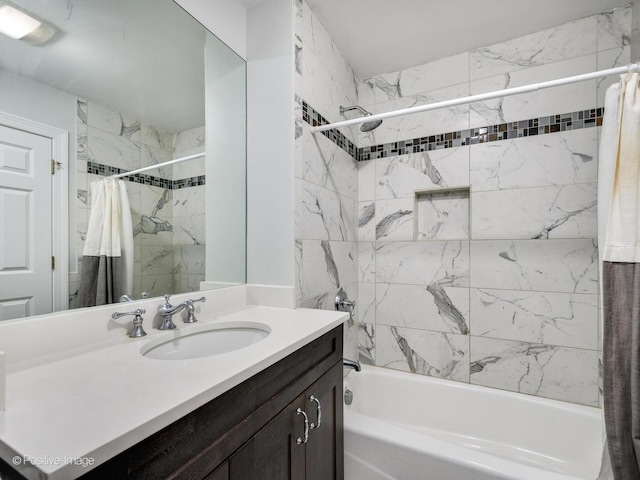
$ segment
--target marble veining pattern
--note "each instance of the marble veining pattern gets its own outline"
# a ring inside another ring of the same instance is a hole
[[[374,324],[360,323],[358,333],[358,358],[361,363],[369,365],[376,365],[375,344],[375,334],[376,328]]]
[[[425,331],[398,327],[377,326],[376,333],[375,353],[376,365],[410,372],[453,380],[468,381],[469,377],[469,343],[466,336],[446,333]]]
[[[598,346],[598,320],[597,295],[486,289],[471,289],[471,310],[473,314],[471,333],[475,336],[530,342],[541,344],[582,348],[596,350]]]
[[[358,241],[375,241],[375,202],[359,202],[358,229]]]
[[[422,137],[442,132],[446,132],[464,130],[469,128],[469,105],[460,105],[421,113],[408,115],[386,120],[368,136],[361,135],[362,144],[370,144],[370,138],[374,138],[374,144],[384,144],[396,142],[410,138]],[[469,88],[467,84],[462,84],[442,88],[411,97],[402,97],[395,100],[376,105],[376,111],[384,112],[407,108],[457,98],[469,96]]]
[[[527,35],[505,42],[472,50],[470,56],[470,76],[472,80],[515,71],[533,66],[548,64],[560,61],[566,58],[574,58],[592,53],[597,50],[597,16],[591,16],[553,28]]]
[[[377,199],[413,197],[416,190],[467,185],[469,184],[469,147],[459,147],[385,158],[376,162],[376,174],[375,195]],[[360,162],[366,165],[368,162]]]
[[[413,198],[407,199],[395,199],[376,202],[375,211],[375,239],[389,241],[393,240],[406,241],[414,240],[414,223]]]
[[[469,239],[469,190],[458,190],[456,191],[437,191],[417,193],[416,200],[417,217],[416,230],[416,239],[424,240]]]
[[[515,121],[525,118],[533,118],[543,116],[553,111],[570,112],[582,110],[592,107],[594,103],[593,93],[596,87],[596,80],[591,80],[532,92],[525,95],[513,95],[471,104],[470,121],[471,126],[496,124]],[[597,67],[597,58],[595,53],[583,57],[573,58],[548,65],[543,65],[472,81],[470,85],[470,94],[475,95],[505,89],[518,87],[595,71]]]
[[[117,136],[123,137],[139,143],[141,140],[141,122],[128,115],[113,111],[105,107],[94,102],[86,102],[86,116],[83,118],[88,125]]]
[[[607,69],[627,65],[632,63],[631,56],[631,49],[629,45],[612,49],[598,52],[597,57],[598,70]],[[600,107],[604,106],[604,100],[607,88],[620,80],[615,76],[608,77],[604,77],[597,80],[597,105]]]
[[[551,135],[518,138],[508,142],[496,142],[474,146],[470,151],[470,181],[474,192],[520,188],[589,183],[595,183],[597,179],[597,132],[594,128],[561,132]]]
[[[424,330],[455,333],[465,335],[469,334],[469,292],[467,288],[445,287],[437,285],[428,285],[424,286],[377,283],[375,292],[376,304],[375,318],[378,325],[384,325],[414,328]]]
[[[598,406],[598,394],[597,375],[598,355],[597,351],[568,348],[555,346],[472,337],[471,344],[470,383],[519,392],[594,406]]]
[[[293,163],[295,206],[294,225],[296,276],[296,300],[299,307],[335,310],[334,301],[338,288],[344,288],[349,298],[359,302],[358,273],[358,236],[363,233],[359,225],[357,150],[353,142],[354,132],[349,128],[333,130],[316,135],[310,134],[310,127],[340,120],[339,107],[358,103],[357,80],[351,68],[305,0],[296,0],[293,38],[295,63],[292,67],[294,78],[294,134]],[[356,317],[346,322],[344,336],[344,352],[346,357],[358,359],[358,339],[360,312],[356,311]]]
[[[591,239],[577,240],[515,240],[471,241],[471,287],[486,288],[545,291],[572,293],[597,293],[598,277],[598,255],[595,240]]]
[[[302,62],[295,84],[302,123],[296,131],[296,199],[304,196],[303,180],[353,201],[353,238],[314,234],[327,228],[296,227],[296,264],[298,268],[299,305],[329,308],[338,283],[357,290],[358,358],[367,363],[589,405],[598,406],[598,275],[595,221],[598,128],[602,121],[604,88],[616,79],[610,78],[465,106],[465,110],[436,112],[399,119],[386,119],[380,128],[365,134],[353,127],[311,136],[308,127],[342,119],[335,113],[337,106],[357,103],[375,113],[427,102],[548,80],[624,64],[630,61],[631,8],[619,8],[537,33],[361,81],[354,96],[348,68],[304,0],[296,18],[296,61]],[[448,208],[432,208],[421,224],[419,192],[461,188],[469,188],[471,202],[466,207],[467,217]],[[341,223],[339,208],[323,208],[329,222]],[[357,190],[349,162],[356,159]]]
[[[376,242],[376,281],[383,283],[393,283],[427,285],[432,284],[444,286],[468,286],[469,278],[469,241],[432,241],[430,242]]]
[[[354,226],[355,220],[352,216],[355,211],[355,202],[334,192],[307,182],[303,181],[303,194],[302,198],[303,206],[302,213],[303,231],[306,238],[311,239],[354,241],[356,237]]]
[[[597,238],[597,184],[581,184],[579,185],[566,185],[474,193],[472,205],[472,238],[477,240],[486,239],[528,239],[571,238]]]
[[[306,181],[333,191],[352,199],[357,198],[357,166],[354,158],[337,145],[327,140],[321,135],[312,135],[306,130],[301,140],[302,152],[301,177]]]
[[[632,9],[630,4],[626,6],[603,12],[597,16],[598,50],[601,51],[609,49],[619,49],[622,47],[629,46],[631,42],[632,22]]]
[[[358,278],[359,282],[372,283],[376,281],[376,270],[375,265],[376,251],[375,242],[359,242],[358,256],[358,260],[357,264],[358,268]]]
[[[364,324],[364,323],[375,324],[376,320],[376,285],[372,283],[358,283],[358,296],[356,312],[357,321]]]
[[[302,240],[302,247],[300,269],[300,277],[301,291],[299,298],[305,299],[322,295],[339,287],[356,283],[356,269],[357,249],[356,242],[347,242],[320,240]]]

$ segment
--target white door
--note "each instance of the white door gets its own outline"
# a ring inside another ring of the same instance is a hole
[[[0,125],[0,320],[52,312],[52,254],[51,244],[52,184],[51,175],[52,139]]]

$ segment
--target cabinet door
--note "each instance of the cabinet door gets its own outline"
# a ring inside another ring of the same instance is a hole
[[[221,465],[213,472],[207,476],[206,476],[204,480],[229,480],[229,462],[226,462]]]
[[[319,427],[311,430],[306,449],[306,480],[342,480],[344,476],[343,417],[343,406],[342,399],[343,371],[342,362],[339,362],[312,385],[305,393],[305,405],[304,410],[308,413],[310,422],[317,425],[317,414],[321,410],[321,422]],[[309,400],[313,395],[320,403],[320,410],[316,401]]]
[[[304,407],[304,396],[300,395],[247,442],[229,459],[229,480],[265,479],[274,480],[296,480],[305,478],[305,444],[297,444],[297,438],[304,436],[304,416],[297,413],[297,409]]]

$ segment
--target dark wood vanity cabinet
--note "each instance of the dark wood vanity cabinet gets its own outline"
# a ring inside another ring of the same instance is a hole
[[[84,475],[82,479],[150,479],[265,480],[296,479],[343,480],[342,327],[340,326],[155,434]],[[308,415],[309,435],[306,443],[297,443],[298,438],[304,439],[305,423],[299,408]],[[311,428],[311,424],[317,425],[318,403],[309,399],[312,395],[320,401],[321,421],[319,428]]]
[[[227,463],[228,474],[219,478],[227,478],[231,480],[254,479],[311,479],[318,480],[342,478],[342,404],[341,400],[342,384],[342,364],[335,365],[302,394],[293,401],[234,454]],[[314,428],[318,423],[318,415],[321,419],[319,426]],[[311,401],[312,396],[319,401]],[[308,434],[305,441],[305,430]]]

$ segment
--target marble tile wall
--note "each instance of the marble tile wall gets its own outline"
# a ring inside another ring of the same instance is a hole
[[[356,140],[353,131],[346,129],[340,139],[343,149],[323,135],[313,136],[309,131],[309,117],[319,115],[330,121],[340,121],[339,107],[357,104],[358,95],[357,79],[341,53],[304,0],[296,0],[295,39],[295,199],[296,294],[298,306],[334,310],[334,298],[339,288],[343,288],[351,300],[358,297],[357,191],[358,187],[357,164],[347,146]],[[345,357],[357,358],[357,328],[354,319],[346,324],[345,337]],[[312,106],[313,110],[303,109],[303,103]]]
[[[168,292],[181,293],[196,289],[204,278],[204,185],[186,188],[171,188],[180,179],[204,174],[204,163],[195,161],[196,165],[169,166],[153,171],[149,181],[140,179],[141,183],[126,181],[134,229],[134,297],[139,299],[143,291],[154,297]],[[91,205],[90,184],[102,176],[92,173],[97,165],[128,171],[170,160],[179,156],[202,152],[204,148],[204,128],[199,128],[177,134],[159,129],[95,103],[79,99],[77,114],[77,209],[79,272]],[[70,279],[71,302],[79,284],[79,274],[71,274]]]
[[[358,162],[357,237],[359,356],[364,363],[599,407],[599,349],[597,238],[597,127],[558,132],[368,160]],[[630,63],[631,5],[589,17],[551,29],[362,81],[358,90],[360,104],[369,111],[382,112],[422,103],[481,93]],[[361,148],[419,137],[602,107],[605,88],[616,80],[606,79],[389,120],[373,132],[357,135],[356,144]],[[414,192],[457,187],[471,188],[466,219],[454,197],[422,206]]]
[[[205,232],[206,228],[205,207],[206,200],[205,193],[206,185],[198,185],[185,188],[176,188],[177,181],[184,179],[194,179],[204,175],[205,169],[205,157],[174,165],[173,172],[174,187],[172,191],[173,197],[173,293],[184,293],[200,290],[200,282],[205,281],[205,254],[206,242]],[[198,127],[186,131],[178,132],[175,136],[175,146],[173,152],[173,159],[205,152],[205,127]]]

